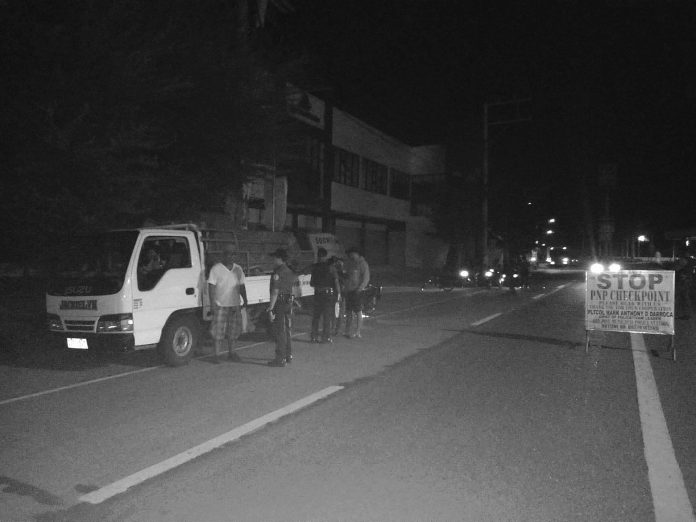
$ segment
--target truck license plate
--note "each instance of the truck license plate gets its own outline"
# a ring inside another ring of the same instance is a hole
[[[77,349],[88,349],[87,340],[88,339],[80,338],[67,338],[67,344],[68,348]]]

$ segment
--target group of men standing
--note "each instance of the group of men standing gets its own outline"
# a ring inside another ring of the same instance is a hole
[[[310,284],[314,289],[314,298],[311,337],[311,342],[332,343],[332,335],[338,335],[341,325],[341,319],[345,316],[345,338],[361,338],[363,293],[369,283],[370,277],[369,265],[356,248],[352,248],[347,251],[348,261],[344,264],[335,258],[329,259],[326,249],[320,247],[317,253],[318,261],[312,268]],[[320,338],[319,331],[320,321],[322,325],[322,333]],[[355,329],[351,328],[354,317],[356,322]]]
[[[370,280],[369,266],[356,247],[347,251],[348,259],[345,264],[334,258],[328,259],[327,250],[321,247],[317,250],[318,261],[312,266],[310,284],[314,290],[311,342],[333,343],[332,334],[337,336],[341,326],[342,311],[345,310],[345,337],[350,338],[361,338],[362,321],[362,294]],[[235,251],[229,248],[224,251],[222,260],[211,268],[208,280],[208,287],[212,314],[211,333],[214,343],[214,362],[218,362],[226,350],[230,360],[240,361],[234,347],[242,329],[242,310],[248,303],[243,268],[234,262]],[[272,253],[274,268],[270,281],[270,300],[266,310],[275,342],[275,358],[267,364],[274,367],[282,367],[292,362],[292,319],[294,299],[293,287],[297,277],[294,271],[287,266],[288,256],[286,249],[278,249]],[[319,331],[320,322],[322,326],[321,338]]]

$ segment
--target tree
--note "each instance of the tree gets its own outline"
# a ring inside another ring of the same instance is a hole
[[[222,209],[226,194],[243,183],[240,161],[244,158],[269,158],[283,130],[285,77],[295,66],[286,52],[274,64],[265,40],[253,36],[246,2],[197,2],[190,0],[141,2],[134,0],[74,0],[67,5],[38,2],[14,2],[4,6],[3,38],[0,48],[7,70],[0,84],[0,95],[9,102],[5,109],[2,142],[6,146],[9,180],[1,217],[5,226],[3,254],[37,251],[44,240],[56,234],[100,227],[139,225],[146,218],[161,220],[180,219],[201,209]]]

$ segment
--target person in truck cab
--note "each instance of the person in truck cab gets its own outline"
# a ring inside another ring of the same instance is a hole
[[[163,266],[163,263],[160,256],[158,251],[155,248],[151,247],[145,251],[143,262],[139,270],[144,274],[148,274],[156,270],[160,270]]]
[[[144,250],[138,268],[138,285],[141,290],[152,290],[161,276],[164,265],[157,249],[153,247],[149,247]]]

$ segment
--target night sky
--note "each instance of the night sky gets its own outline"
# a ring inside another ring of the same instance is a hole
[[[696,190],[696,30],[696,6],[693,2],[643,1],[466,2],[459,0],[270,0],[264,32],[280,57],[305,52],[300,85],[391,135],[413,145],[443,143],[448,145],[455,169],[471,181],[480,176],[483,154],[483,107],[485,103],[527,98],[521,109],[526,121],[490,128],[490,207],[493,226],[504,228],[506,223],[555,217],[568,235],[579,235],[586,201],[595,220],[603,213],[607,200],[616,225],[616,239],[645,232],[657,240],[668,229],[696,226],[691,203]],[[0,135],[12,174],[5,178],[3,222],[39,227],[44,216],[67,228],[76,220],[69,213],[93,201],[95,214],[104,201],[92,196],[95,168],[109,180],[95,188],[122,195],[121,186],[131,186],[134,171],[121,156],[125,144],[140,141],[129,159],[145,170],[159,169],[176,200],[172,173],[225,172],[227,143],[216,138],[232,131],[227,114],[237,110],[228,95],[209,90],[223,68],[233,36],[235,5],[222,0],[141,3],[122,0],[101,3],[73,0],[62,6],[40,2],[16,3],[0,0],[6,15],[2,45],[5,67],[0,93],[8,102]],[[133,213],[149,211],[147,195],[158,182],[138,177],[140,201],[128,202]],[[614,186],[600,186],[598,173],[604,165],[615,166],[617,175]],[[508,118],[506,111],[491,111],[491,121]],[[119,203],[107,216],[124,209]],[[146,151],[142,142],[154,144]]]
[[[610,209],[620,233],[632,230],[658,234],[666,228],[696,225],[691,209],[696,181],[694,142],[696,135],[696,30],[696,8],[691,2],[520,2],[386,1],[319,2],[296,16],[304,21],[302,38],[320,58],[325,72],[334,84],[336,103],[401,139],[415,144],[450,142],[463,151],[463,170],[481,168],[482,103],[530,97],[529,122],[491,130],[491,187],[540,203],[546,212],[568,216],[566,221],[578,219],[578,179],[587,178],[595,215],[603,212],[603,192],[610,190]],[[601,165],[616,165],[617,185],[608,189],[598,186],[597,177]]]

